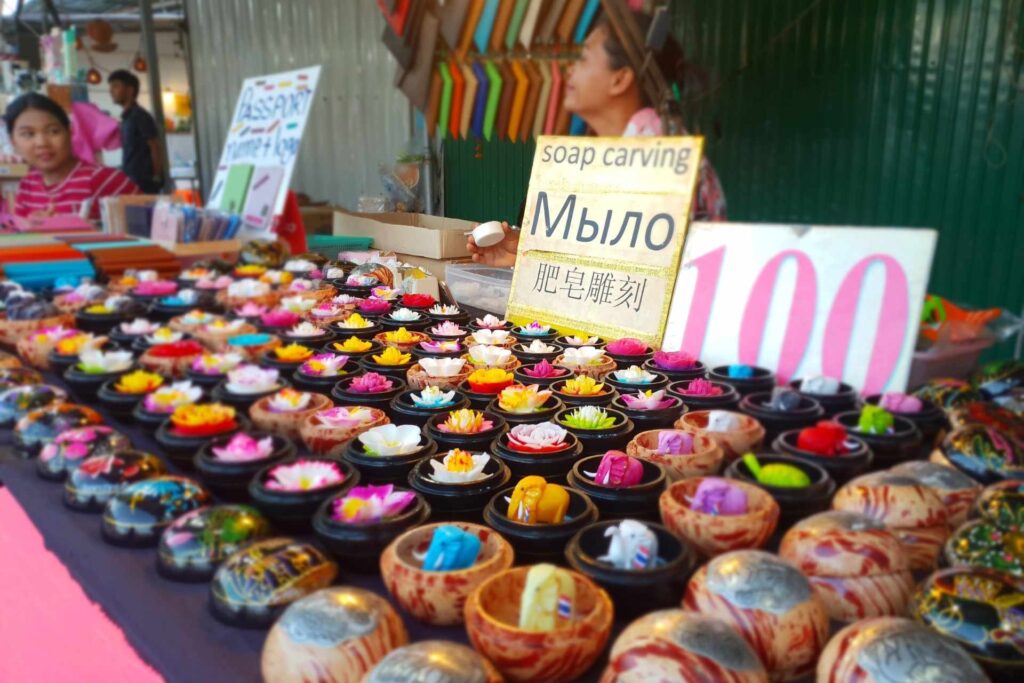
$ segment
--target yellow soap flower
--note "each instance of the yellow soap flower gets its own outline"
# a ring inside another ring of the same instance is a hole
[[[239,266],[235,269],[235,273],[240,276],[259,276],[266,272],[266,267],[258,264],[248,264]]]
[[[513,375],[505,370],[498,368],[488,368],[486,369],[478,369],[469,375],[468,381],[473,384],[499,384],[511,381],[513,380]]]
[[[378,364],[385,365],[402,365],[411,362],[411,355],[404,353],[393,347],[389,347],[384,350],[382,354],[374,355],[373,358]]]
[[[415,343],[419,336],[415,333],[410,332],[405,327],[401,327],[396,331],[385,332],[385,340],[390,343],[405,344]]]
[[[86,343],[93,339],[93,336],[89,334],[79,334],[60,340],[56,345],[57,353],[63,355],[74,355],[78,354]]]
[[[462,434],[473,434],[493,428],[493,423],[485,418],[482,412],[469,409],[462,409],[450,412],[445,421],[438,426],[441,431],[449,433]]]
[[[149,372],[142,370],[136,370],[121,377],[114,387],[118,392],[128,394],[142,394],[150,392],[162,386],[164,382],[164,378],[158,374]]]
[[[85,308],[85,313],[96,314],[107,314],[112,312],[111,309],[104,304],[95,304]]]
[[[465,451],[458,449],[454,449],[445,460],[445,467],[450,472],[470,472],[473,468],[475,464],[471,454]]]
[[[211,404],[191,404],[179,406],[175,409],[170,419],[173,424],[183,427],[201,427],[209,425],[217,425],[234,420],[236,413],[235,408],[222,404],[215,403]]]
[[[517,414],[523,414],[535,412],[542,409],[545,402],[553,395],[549,389],[541,391],[537,385],[524,386],[520,385],[514,385],[503,389],[499,396],[499,407],[504,411]]]
[[[340,327],[357,329],[358,328],[366,328],[371,327],[374,325],[358,313],[352,313],[344,322],[337,323]]]
[[[294,343],[274,349],[274,353],[278,360],[289,362],[299,362],[304,361],[313,355],[313,350],[300,344]]]
[[[604,384],[598,382],[592,378],[584,375],[585,376],[579,376],[573,379],[566,381],[563,391],[568,394],[582,396],[587,396],[598,395],[604,393]]]
[[[362,340],[354,336],[353,336],[343,342],[337,342],[332,345],[336,350],[348,353],[356,353],[368,351],[372,346],[372,342]]]

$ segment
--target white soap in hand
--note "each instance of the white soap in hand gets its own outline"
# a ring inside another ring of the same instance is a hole
[[[483,248],[491,247],[501,242],[504,238],[504,233],[501,222],[496,221],[490,221],[477,226],[471,233],[477,246]]]

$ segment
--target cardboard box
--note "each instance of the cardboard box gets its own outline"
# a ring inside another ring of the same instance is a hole
[[[232,263],[236,262],[242,245],[239,239],[185,243],[164,246],[175,255],[184,269],[195,262],[216,259]]]
[[[399,213],[361,214],[339,210],[334,213],[333,234],[354,236],[373,237],[375,249],[434,259],[454,259],[468,257],[467,234],[474,228],[474,222],[421,214]]]
[[[300,212],[307,235],[329,235],[333,234],[334,213],[340,209],[326,204],[324,205],[315,205],[300,207]]]
[[[472,262],[470,258],[446,259],[433,259],[405,253],[399,253],[398,258],[412,265],[420,267],[435,277],[439,280],[444,280],[446,276],[447,266],[451,264]]]

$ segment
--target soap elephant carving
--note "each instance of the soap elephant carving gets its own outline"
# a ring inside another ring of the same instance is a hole
[[[521,629],[536,631],[550,631],[568,623],[574,617],[575,607],[575,581],[569,573],[550,564],[534,565],[527,573],[520,604],[519,625]]]
[[[597,559],[611,564],[620,569],[644,569],[652,567],[657,560],[658,550],[658,539],[652,530],[642,523],[635,520],[625,520],[617,525],[606,528],[605,537],[612,539],[607,553]]]
[[[528,524],[547,523],[558,523],[562,522],[568,509],[570,498],[568,492],[561,486],[547,483],[543,477],[532,475],[523,478],[516,486],[512,494],[507,514],[509,519]]]
[[[423,569],[430,571],[448,571],[467,568],[472,566],[478,556],[481,549],[481,541],[475,534],[464,531],[456,526],[446,525],[437,528],[433,533],[430,544],[423,558]]]

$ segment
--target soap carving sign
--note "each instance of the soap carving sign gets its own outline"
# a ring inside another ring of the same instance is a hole
[[[839,378],[868,394],[905,389],[937,236],[936,231],[920,229],[829,227],[754,224],[696,223],[690,225],[662,348],[691,352],[710,366],[739,363],[775,369],[781,383],[797,377],[824,375]]]

